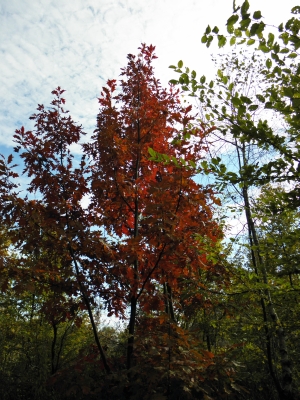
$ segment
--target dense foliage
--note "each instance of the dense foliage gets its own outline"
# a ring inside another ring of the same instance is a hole
[[[206,172],[213,171],[219,186],[233,211],[244,213],[246,230],[242,248],[248,249],[246,262],[242,260],[242,277],[246,265],[255,282],[255,286],[248,282],[246,292],[254,290],[257,304],[261,308],[262,320],[255,323],[261,328],[262,349],[265,360],[259,364],[265,366],[270,384],[268,389],[266,382],[261,383],[261,394],[254,394],[255,383],[251,382],[249,392],[253,398],[273,398],[288,399],[297,398],[299,367],[292,356],[298,331],[290,321],[297,316],[297,311],[284,301],[289,299],[298,292],[298,269],[293,261],[298,258],[296,233],[299,222],[299,106],[298,102],[299,82],[298,50],[300,46],[299,29],[299,19],[293,17],[278,27],[278,38],[271,32],[265,34],[267,27],[259,10],[250,15],[249,2],[245,0],[241,7],[234,7],[234,13],[227,21],[227,37],[219,32],[219,28],[208,26],[201,41],[208,46],[217,37],[219,47],[223,47],[229,38],[230,45],[258,46],[251,55],[248,50],[236,51],[221,61],[215,81],[207,82],[204,75],[196,82],[196,72],[183,67],[183,61],[172,67],[181,77],[171,82],[193,97],[198,97],[203,122],[216,126],[217,132],[210,136],[213,157],[210,162],[202,161],[200,171]],[[294,229],[288,224],[287,214],[295,222]],[[299,14],[299,5],[291,9],[294,15]],[[242,244],[232,238],[236,250]],[[281,223],[287,224],[285,228],[277,229]],[[263,186],[270,183],[274,186],[267,189]],[[266,220],[271,231],[266,230]],[[288,252],[289,262],[285,263]],[[260,53],[268,55],[262,58]],[[257,201],[260,192],[262,198]]]
[[[223,399],[298,399],[300,391],[299,336],[299,203],[299,68],[297,61],[300,44],[299,6],[292,8],[293,18],[278,27],[278,37],[273,33],[264,34],[267,28],[259,10],[251,14],[247,0],[227,20],[227,35],[220,34],[218,27],[207,28],[202,40],[207,46],[216,38],[221,48],[229,41],[236,51],[217,58],[217,76],[211,83],[179,62],[171,67],[179,76],[168,89],[162,88],[153,71],[154,47],[142,45],[137,56],[129,54],[127,66],[121,70],[121,81],[109,80],[100,95],[96,129],[88,141],[82,127],[75,123],[64,107],[63,89],[56,88],[50,109],[40,104],[31,119],[35,122],[34,130],[17,129],[15,153],[23,164],[23,174],[29,183],[21,185],[13,155],[0,160],[0,295],[1,309],[0,392],[3,400],[40,399]],[[180,101],[180,90],[197,101],[198,110]],[[229,233],[229,220],[240,220],[240,232]],[[258,46],[253,54],[239,46]],[[199,175],[208,179],[209,185],[199,184]],[[107,316],[114,322],[108,326],[103,316]]]

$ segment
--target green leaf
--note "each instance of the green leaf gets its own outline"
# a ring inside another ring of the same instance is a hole
[[[270,51],[270,49],[262,42],[261,42],[258,48],[258,50],[260,50],[265,53],[271,52]]]
[[[181,59],[178,63],[178,68],[182,68],[183,64],[183,62]]]
[[[178,80],[173,79],[168,82],[171,83],[173,85],[177,85],[179,83]]]
[[[202,43],[206,43],[207,41],[207,37],[205,34],[203,37],[202,35],[201,41]]]
[[[280,53],[284,54],[289,53],[290,50],[289,49],[285,47],[285,48],[280,49]]]
[[[231,33],[233,32],[233,28],[234,24],[238,21],[239,17],[239,16],[235,14],[231,16],[227,21],[227,30],[230,34]]]
[[[241,96],[240,99],[241,99],[243,103],[250,104],[252,103],[251,99],[245,96]]]
[[[223,76],[222,78],[222,82],[226,85],[228,81],[228,77],[227,76]]]
[[[210,35],[207,40],[206,46],[207,48],[211,46],[210,45],[213,40],[213,36],[211,35]]]
[[[283,41],[285,45],[287,45],[289,40],[289,34],[287,32],[283,32],[280,36],[280,37]]]
[[[277,54],[273,52],[271,54],[271,58],[275,60],[277,62],[279,62],[279,58]]]
[[[244,113],[246,113],[247,110],[245,105],[244,104],[240,104],[242,105],[238,106],[238,116],[241,117],[242,117]]]
[[[212,31],[213,33],[218,34],[219,30],[220,29],[216,26],[215,26]]]
[[[184,73],[181,75],[181,79],[182,78],[184,83],[187,85],[189,84],[189,78],[188,74]]]
[[[195,79],[197,74],[196,75],[196,71],[193,70],[191,73],[192,80],[193,79]]]
[[[231,100],[234,107],[239,107],[241,104],[241,100],[237,97],[232,97],[232,98]]]
[[[251,22],[251,19],[249,18],[245,19],[243,19],[240,23],[240,29],[244,31],[247,29]]]
[[[266,65],[268,69],[270,69],[272,65],[272,62],[270,58],[269,57],[266,61]]]
[[[280,49],[279,43],[278,45],[277,43],[273,45],[273,50],[275,53],[279,53]]]
[[[205,31],[205,33],[207,36],[210,32],[211,34],[211,29],[209,25],[208,25]]]
[[[211,160],[212,164],[217,166],[220,162],[221,160],[221,158],[219,157],[215,158],[212,158]]]
[[[288,55],[288,58],[292,58],[292,59],[297,57],[298,56],[297,53],[292,53]]]
[[[266,102],[265,105],[265,109],[272,109],[273,107],[273,103],[269,101],[270,102]]]
[[[296,6],[292,8],[291,13],[294,14],[300,14],[300,6]]]
[[[253,14],[253,19],[257,20],[261,18],[262,18],[262,16],[261,11],[255,11]]]
[[[203,75],[200,79],[200,83],[203,84],[205,83],[206,79],[207,78]]]
[[[214,82],[212,81],[210,81],[209,86],[211,88],[213,88],[214,84]]]
[[[275,36],[274,35],[273,33],[269,33],[268,36],[267,46],[268,45],[270,47],[273,45]]]
[[[235,29],[234,31],[234,35],[237,37],[242,37],[242,35],[243,35],[241,30],[239,29]]]
[[[178,162],[175,156],[171,156],[171,159],[173,163],[177,166],[179,166]]]
[[[226,37],[222,35],[218,35],[218,47],[220,48],[224,47],[227,41]]]
[[[236,37],[234,36],[232,36],[230,40],[230,46],[234,45],[236,42]]]
[[[280,67],[276,66],[273,70],[273,73],[278,75],[281,76],[282,72],[282,71]]]
[[[262,22],[258,23],[256,23],[252,24],[251,28],[250,29],[250,36],[259,35],[262,33],[265,27],[265,24]]]
[[[247,45],[249,46],[255,43],[255,39],[250,39],[247,41]]]
[[[288,97],[289,98],[293,98],[294,94],[294,92],[292,88],[288,87],[284,87],[283,90],[284,96]]]
[[[291,18],[286,22],[285,26],[286,30],[291,30],[291,28],[294,24],[295,18],[293,18],[295,17]]]
[[[155,158],[156,157],[156,153],[152,148],[148,147],[148,151],[151,156],[151,157]]]
[[[300,47],[300,38],[298,35],[297,37],[293,37],[293,40],[294,50],[298,50]]]
[[[219,78],[222,78],[223,76],[223,71],[220,69],[218,69],[217,74]]]
[[[248,0],[245,0],[241,7],[241,15],[244,16],[246,15],[249,9],[249,4]]]
[[[248,111],[253,111],[257,110],[258,106],[259,105],[250,105],[248,109],[250,110]]]
[[[208,164],[207,161],[203,160],[205,161],[200,162],[202,163],[200,164],[203,169],[207,169],[208,168]]]
[[[178,68],[177,67],[173,65],[170,65],[169,68],[174,69]]]

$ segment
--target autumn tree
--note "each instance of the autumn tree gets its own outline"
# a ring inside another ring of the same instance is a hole
[[[214,266],[207,261],[207,255],[197,235],[207,238],[213,245],[220,237],[220,229],[213,219],[212,204],[217,202],[210,188],[203,188],[192,179],[195,174],[195,168],[186,169],[176,165],[157,164],[149,160],[149,148],[168,155],[174,159],[179,156],[187,162],[191,159],[198,161],[205,156],[205,147],[203,141],[206,133],[199,129],[195,130],[191,124],[193,117],[190,107],[185,108],[180,104],[177,91],[162,88],[159,81],[154,77],[152,62],[155,58],[153,46],[147,47],[143,45],[139,56],[128,55],[128,66],[121,71],[123,79],[117,91],[117,81],[109,81],[99,98],[100,108],[96,130],[90,143],[83,146],[91,160],[91,174],[90,178],[91,192],[89,211],[94,225],[102,229],[113,252],[113,259],[107,271],[106,283],[107,287],[106,301],[109,312],[119,315],[126,312],[129,304],[129,315],[127,368],[131,368],[137,311],[148,313],[169,310],[172,320],[175,321],[176,300],[181,289],[181,280],[185,277],[196,280],[200,269],[210,269],[214,275]],[[184,139],[192,133],[197,137],[193,144],[189,143]]]
[[[9,156],[7,162],[2,161],[1,188],[2,199],[1,208],[3,219],[3,224],[7,227],[11,241],[18,250],[19,256],[18,265],[13,277],[21,291],[24,285],[34,287],[36,282],[45,289],[57,295],[50,297],[55,301],[48,305],[48,312],[52,317],[54,325],[57,317],[55,308],[61,303],[69,303],[67,317],[72,315],[75,309],[84,308],[88,312],[96,342],[107,373],[111,372],[99,339],[97,329],[92,310],[94,301],[92,297],[88,279],[85,275],[83,257],[90,257],[90,245],[97,240],[97,249],[104,259],[106,251],[97,232],[91,232],[91,225],[82,204],[82,198],[88,191],[84,161],[74,166],[74,156],[71,152],[71,146],[79,142],[83,135],[82,127],[75,124],[63,107],[65,101],[62,97],[63,90],[58,88],[52,92],[55,96],[50,109],[46,110],[43,105],[38,105],[38,112],[30,118],[35,121],[35,131],[25,131],[24,127],[16,131],[15,140],[17,144],[15,151],[19,153],[24,162],[24,172],[30,179],[26,195],[21,197],[15,189],[19,186],[11,181],[18,176],[11,170],[12,156]]]

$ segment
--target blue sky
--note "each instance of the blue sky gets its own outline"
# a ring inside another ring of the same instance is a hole
[[[174,76],[168,66],[181,59],[189,66],[196,70],[199,75],[212,73],[214,67],[209,58],[213,49],[208,50],[201,43],[202,34],[208,24],[225,28],[226,19],[232,14],[232,0],[116,0],[0,0],[0,153],[10,152],[14,130],[24,125],[27,130],[31,128],[29,117],[35,110],[38,103],[48,105],[52,98],[51,91],[59,85],[66,90],[67,106],[74,120],[82,124],[86,132],[93,132],[98,107],[97,98],[101,89],[107,79],[118,78],[120,70],[126,63],[126,54],[135,53],[141,42],[155,45],[158,58],[156,62],[156,75],[166,85]],[[250,1],[252,11],[260,9],[268,22],[278,25],[282,20],[286,20],[290,9],[296,4],[291,0],[278,3],[280,7],[274,5],[274,1],[268,0],[260,1]]]

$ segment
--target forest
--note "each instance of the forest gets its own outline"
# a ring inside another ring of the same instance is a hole
[[[209,25],[200,40],[207,48],[215,41],[223,53],[215,58],[216,73],[213,81],[186,66],[182,60],[170,67],[170,85],[164,89],[154,72],[156,55],[154,45],[141,44],[137,55],[129,54],[119,80],[108,80],[98,99],[99,109],[92,137],[86,134],[83,127],[73,120],[66,108],[65,90],[59,87],[52,91],[51,107],[40,104],[30,119],[34,124],[34,130],[17,129],[14,136],[15,146],[10,156],[0,158],[0,400],[92,400],[96,399],[161,400],[217,399],[236,400],[300,400],[300,308],[298,295],[300,288],[300,66],[298,62],[300,43],[300,5],[291,9],[291,18],[276,28],[258,11],[250,11],[249,1],[245,0],[241,7],[234,6],[223,33],[217,26]]]

